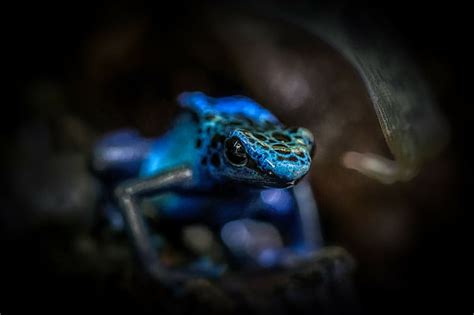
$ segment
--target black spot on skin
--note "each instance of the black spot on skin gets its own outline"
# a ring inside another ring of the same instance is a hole
[[[295,154],[302,158],[306,157],[305,156],[303,151],[298,151],[294,152],[297,153]]]
[[[213,120],[217,117],[215,115],[211,114],[206,114],[204,118],[207,120]]]
[[[218,154],[216,153],[214,153],[211,158],[211,162],[213,166],[218,167],[220,166],[220,159]]]
[[[274,124],[272,122],[268,121],[264,121],[264,122],[263,124],[265,129],[270,129],[274,127]]]
[[[215,148],[217,147],[219,143],[223,143],[225,141],[225,137],[223,135],[217,134],[216,135],[215,134],[211,140],[211,145],[214,149]]]
[[[294,156],[293,155],[288,158],[286,159],[293,162],[295,162],[299,160]]]
[[[229,126],[241,126],[244,124],[240,121],[231,121],[227,123]]]
[[[200,148],[202,143],[201,144],[201,139],[198,139],[196,142],[196,148]]]
[[[273,132],[272,135],[276,140],[284,142],[290,142],[291,140],[291,138],[284,134],[279,132]]]
[[[250,119],[246,117],[241,118],[250,126],[255,126],[255,123]]]
[[[287,155],[291,153],[291,151],[287,146],[279,144],[276,144],[272,146],[272,147],[275,151],[281,154],[283,154]]]
[[[254,134],[255,138],[256,138],[262,141],[266,141],[268,140],[267,137],[261,134],[257,133]]]
[[[253,138],[248,138],[248,141],[253,144],[255,143],[255,139]]]
[[[278,156],[277,159],[279,161],[283,161],[286,159],[284,157],[280,156]]]

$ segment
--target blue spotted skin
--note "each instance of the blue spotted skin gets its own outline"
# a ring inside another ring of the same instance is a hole
[[[209,97],[200,92],[182,93],[177,100],[185,108],[190,110],[194,115],[186,114],[178,120],[173,129],[166,135],[158,140],[144,164],[140,172],[141,176],[147,176],[155,174],[167,168],[184,164],[188,164],[193,167],[195,173],[200,174],[197,184],[202,187],[224,182],[239,182],[256,186],[273,187],[287,187],[292,185],[309,171],[314,143],[311,133],[303,128],[285,128],[271,113],[249,98],[241,96],[218,98]],[[232,145],[231,140],[236,141],[242,146],[246,155],[244,165],[234,162],[227,156],[226,147]]]
[[[210,97],[200,92],[184,92],[178,98],[178,102],[184,109],[168,132],[158,138],[152,139],[141,138],[135,131],[123,130],[107,135],[98,142],[94,150],[93,166],[103,178],[114,177],[113,186],[125,179],[133,177],[148,177],[176,167],[187,166],[193,169],[194,179],[185,191],[162,194],[151,199],[155,207],[162,217],[170,219],[203,222],[217,228],[224,226],[228,222],[244,218],[256,218],[274,224],[293,249],[305,248],[301,224],[292,187],[308,173],[315,145],[312,134],[305,128],[286,128],[273,114],[251,99],[243,96],[236,96],[217,98]]]

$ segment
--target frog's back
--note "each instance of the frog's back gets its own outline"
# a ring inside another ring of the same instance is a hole
[[[204,117],[207,115],[220,115],[240,117],[245,117],[257,124],[263,124],[268,123],[277,125],[281,124],[272,113],[250,98],[243,96],[232,96],[215,98],[207,96],[207,95],[201,92],[184,92],[178,96],[178,101],[183,108],[188,109],[194,112],[199,116]]]
[[[160,137],[152,138],[146,138],[140,135],[138,131],[133,129],[122,129],[105,135],[98,140],[94,147],[91,160],[92,168],[97,175],[105,180],[110,180],[114,182],[119,182],[128,178],[152,176],[170,168],[186,165],[192,166],[196,157],[196,149],[194,145],[197,132],[197,120],[191,113],[187,112],[182,114],[178,117],[170,130]]]
[[[154,140],[149,151],[140,168],[140,176],[145,177],[155,175],[167,170],[178,167],[187,166],[194,168],[196,163],[196,159],[198,154],[198,149],[195,145],[198,137],[198,123],[199,121],[195,115],[189,112],[185,112],[178,117],[170,130],[162,136]]]
[[[224,182],[238,183],[247,181],[252,184],[271,185],[287,185],[308,171],[311,158],[310,154],[305,151],[314,144],[311,136],[300,128],[285,128],[272,113],[251,99],[243,96],[236,96],[216,98],[210,97],[200,92],[184,92],[177,99],[184,111],[175,121],[172,128],[161,137],[153,139],[145,139],[135,135],[128,140],[127,146],[123,146],[124,142],[118,141],[118,146],[110,146],[112,137],[105,140],[100,148],[98,156],[114,156],[117,160],[110,161],[105,158],[105,165],[111,169],[126,168],[131,177],[149,177],[179,167],[190,167],[193,171],[194,184],[187,187],[198,187],[202,190],[212,189],[215,185]],[[225,144],[229,144],[233,141],[237,141],[246,148],[247,157],[250,161],[249,167],[237,167],[227,160]],[[127,154],[119,153],[124,148],[134,157],[132,161],[128,161]]]
[[[279,121],[273,114],[251,99],[243,96],[212,98],[201,92],[184,92],[178,96],[178,102],[185,111],[176,120],[173,128],[161,137],[155,140],[150,151],[140,169],[140,176],[150,176],[175,167],[188,166],[192,168],[202,187],[207,183],[212,185],[212,180],[208,175],[204,161],[212,162],[212,152],[208,152],[206,148],[215,136],[223,134],[225,126],[214,126],[215,117],[240,117],[241,122],[252,121],[251,126],[263,124],[280,125]],[[247,121],[242,121],[243,116]]]

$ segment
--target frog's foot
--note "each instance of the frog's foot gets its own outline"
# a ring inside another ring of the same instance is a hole
[[[291,246],[284,247],[283,241],[279,232],[273,225],[266,222],[249,219],[241,219],[229,222],[221,229],[221,237],[223,242],[232,254],[241,262],[249,266],[255,266],[258,268],[280,268],[289,269],[315,256],[316,252],[313,245],[307,245],[297,242]]]
[[[272,225],[268,223],[249,219],[239,219],[227,223],[221,230],[221,238],[226,247],[239,262],[249,266],[271,267],[275,264],[273,260],[277,260],[279,251],[284,247],[280,236],[276,228]]]

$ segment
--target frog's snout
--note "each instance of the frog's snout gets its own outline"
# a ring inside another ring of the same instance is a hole
[[[274,168],[272,172],[278,180],[281,185],[287,187],[295,185],[297,183],[309,172],[310,166],[309,164],[305,164],[297,163],[291,164],[289,163],[282,166],[278,166]]]

